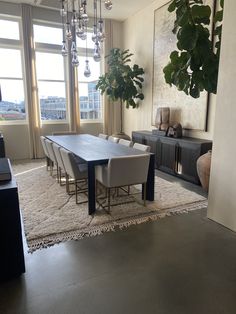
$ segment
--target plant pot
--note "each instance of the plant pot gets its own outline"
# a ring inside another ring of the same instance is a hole
[[[202,186],[204,190],[208,191],[209,185],[210,172],[211,162],[211,150],[208,151],[208,152],[200,156],[197,161],[197,172]]]
[[[112,134],[113,137],[120,138],[128,140],[132,140],[131,139],[128,135],[123,132],[119,132],[119,133]]]

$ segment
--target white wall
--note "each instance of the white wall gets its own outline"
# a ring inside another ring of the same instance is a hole
[[[125,132],[130,135],[133,130],[150,130],[154,127],[151,126],[152,106],[152,91],[153,57],[154,20],[154,11],[169,1],[165,0],[155,0],[153,3],[126,20],[124,23],[124,38],[123,45],[125,49],[130,49],[130,51],[134,53],[133,61],[145,69],[145,82],[143,91],[145,96],[144,100],[138,109],[125,109],[124,126]],[[214,94],[211,98],[209,106],[208,132],[186,132],[187,137],[188,136],[203,138],[208,139],[212,139],[213,135],[213,125],[215,110],[215,98]]]
[[[236,149],[235,129],[236,115],[236,106],[235,102],[236,96],[235,80],[236,74],[235,56],[236,46],[236,31],[235,24],[236,0],[227,0],[224,4],[224,20],[220,66],[219,75],[217,100],[213,151],[212,154],[211,173],[209,193],[208,217],[235,231],[236,231]]]

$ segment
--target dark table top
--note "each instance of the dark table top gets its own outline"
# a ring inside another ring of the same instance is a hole
[[[125,147],[127,146],[117,144],[92,135],[86,134],[80,134],[78,135],[71,135],[49,136],[45,136],[49,139],[80,157],[88,162],[97,161],[104,161],[108,160],[113,157],[119,156],[138,155],[145,153],[141,151],[130,147]]]

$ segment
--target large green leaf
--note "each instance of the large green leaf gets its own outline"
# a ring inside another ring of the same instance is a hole
[[[179,31],[177,35],[178,41],[180,42],[182,49],[187,50],[192,50],[195,48],[198,37],[198,34],[197,29],[195,25],[187,24],[185,24]]]
[[[210,22],[211,10],[210,6],[206,5],[198,6],[200,5],[194,5],[191,11],[193,19],[196,24],[202,24],[209,25]]]

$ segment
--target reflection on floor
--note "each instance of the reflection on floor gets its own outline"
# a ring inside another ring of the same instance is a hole
[[[72,241],[30,254],[25,253],[27,273],[19,278],[0,285],[0,313],[35,314],[45,313],[68,314],[72,313],[95,314],[101,313],[148,314],[214,314],[219,313],[234,314],[236,307],[236,234],[230,231],[206,218],[206,210],[201,210],[186,214],[174,216],[157,221],[130,227],[126,230],[107,233],[98,237],[88,238],[78,241]],[[185,187],[205,195],[201,188],[162,173],[157,173],[165,179],[178,182]]]

